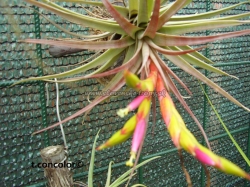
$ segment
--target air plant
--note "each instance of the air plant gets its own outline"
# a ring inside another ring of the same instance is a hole
[[[18,82],[37,80],[51,81],[55,78],[60,79],[56,82],[68,82],[114,75],[108,84],[104,86],[103,91],[118,91],[126,84],[140,93],[126,108],[118,111],[118,115],[122,117],[138,107],[137,113],[129,119],[122,129],[116,133],[105,143],[96,149],[100,150],[120,143],[133,136],[131,152],[131,157],[126,165],[132,166],[136,157],[140,151],[146,132],[151,105],[154,90],[157,93],[163,119],[166,125],[175,146],[179,149],[184,149],[202,163],[216,168],[226,173],[250,179],[250,175],[226,159],[216,155],[211,150],[206,135],[202,127],[173,82],[174,78],[191,96],[191,92],[188,88],[168,66],[162,58],[169,60],[178,67],[206,84],[235,104],[249,111],[250,110],[238,101],[223,89],[200,72],[194,66],[222,75],[235,77],[219,69],[212,66],[213,62],[197,51],[207,46],[195,48],[191,47],[219,40],[250,34],[250,29],[209,36],[189,36],[183,35],[192,32],[249,24],[249,21],[239,20],[250,15],[249,13],[220,17],[215,17],[250,1],[242,2],[232,6],[209,12],[190,15],[174,15],[181,9],[193,1],[191,0],[180,0],[170,3],[164,0],[128,0],[127,4],[123,2],[124,6],[113,5],[107,0],[98,1],[72,0],[57,0],[57,2],[70,2],[96,6],[106,8],[113,19],[105,19],[79,14],[48,0],[41,2],[33,0],[25,0],[29,3],[52,12],[74,23],[103,31],[103,34],[91,35],[77,35],[83,40],[64,40],[28,39],[23,42],[52,45],[60,47],[66,46],[71,48],[97,50],[106,50],[102,54],[87,63],[69,71],[41,77],[33,77]],[[206,141],[208,148],[201,145],[186,127],[169,94],[170,92],[174,94],[199,127]],[[98,104],[109,97],[109,95],[103,95],[96,98],[87,106],[62,121],[64,123],[90,110]],[[119,66],[112,69],[118,58],[125,53],[123,63]],[[36,134],[60,125],[57,123],[34,133]],[[95,70],[85,76],[79,75],[89,70]],[[110,40],[106,41],[100,40],[109,36]],[[54,26],[60,27],[53,22]]]

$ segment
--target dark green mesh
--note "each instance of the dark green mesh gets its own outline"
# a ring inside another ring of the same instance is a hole
[[[31,137],[32,132],[54,123],[58,121],[55,106],[55,86],[52,82],[48,84],[49,103],[46,107],[45,82],[35,82],[9,87],[14,80],[18,80],[32,76],[38,76],[60,72],[73,68],[64,66],[75,64],[89,57],[93,52],[87,51],[61,58],[52,58],[47,51],[48,47],[17,42],[26,38],[70,38],[71,36],[60,31],[46,20],[38,15],[34,16],[33,10],[26,8],[24,3],[17,0],[10,0],[6,3],[0,2],[0,74],[1,80],[0,85],[1,89],[0,110],[0,145],[1,149],[0,158],[0,178],[1,186],[45,186],[43,170],[31,167],[32,162],[36,163],[41,162],[39,151],[45,147],[51,145],[63,144],[60,129],[56,128],[45,133]],[[92,144],[96,133],[101,129],[98,145],[106,140],[117,130],[121,127],[129,116],[124,119],[119,118],[115,113],[119,108],[125,107],[132,97],[126,96],[112,98],[100,104],[83,120],[83,115],[64,124],[66,136],[69,146],[69,159],[73,161],[82,160],[85,164],[84,168],[74,169],[75,179],[86,183]],[[150,122],[146,139],[143,148],[141,161],[160,154],[161,158],[148,164],[139,171],[137,176],[133,178],[132,183],[140,182],[148,186],[165,187],[187,186],[184,174],[181,169],[178,154],[170,139],[160,115],[157,114],[156,119],[156,125],[152,125],[152,115]],[[202,71],[206,75],[226,90],[247,107],[250,107],[250,40],[249,35],[236,38],[213,42],[202,53],[206,55],[212,60],[223,70],[239,78],[239,80]],[[210,108],[201,91],[198,81],[177,68],[173,68],[176,73],[190,88],[193,93],[192,98],[185,99],[203,126],[210,140],[213,151],[231,160],[244,169],[249,171],[247,165],[225,132],[214,113]],[[249,141],[249,135],[250,115],[244,110],[233,104],[203,84],[219,113],[236,140],[246,154],[250,158]],[[83,92],[101,89],[98,82],[94,80],[87,80],[69,84],[60,84],[60,111],[62,120],[88,104],[87,96]],[[95,186],[104,186],[106,179],[107,167],[110,161],[115,162],[112,176],[114,180],[128,169],[123,163],[129,158],[130,141],[118,146],[96,153],[95,176]],[[225,7],[241,2],[240,0],[194,0],[192,4],[178,14],[192,14]],[[211,174],[211,186],[215,187],[250,186],[249,182],[239,178],[223,174],[209,167]],[[186,166],[190,174],[194,186],[206,186],[205,174],[200,163],[189,155],[183,152]],[[88,32],[88,30],[68,22],[44,10],[39,11],[68,30],[83,34]],[[197,126],[178,101],[174,98],[177,107],[188,127],[192,131],[199,141],[204,142]],[[249,29],[249,25],[194,33],[193,35],[215,34],[244,29]],[[227,15],[249,12],[249,3],[230,11]],[[84,14],[84,10],[80,5],[61,3],[63,5]],[[182,96],[188,95],[179,85]],[[10,5],[11,9],[7,8],[6,4]],[[159,107],[156,112],[159,114]],[[90,100],[94,99],[90,95]]]

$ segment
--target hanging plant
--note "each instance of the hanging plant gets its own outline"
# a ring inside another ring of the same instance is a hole
[[[250,22],[239,20],[248,17],[250,13],[219,17],[218,16],[241,5],[248,3],[248,1],[214,11],[190,15],[174,15],[181,9],[193,1],[189,0],[179,0],[169,3],[164,0],[128,0],[128,3],[122,2],[124,6],[112,5],[108,0],[96,1],[74,0],[57,0],[57,2],[72,2],[101,7],[109,12],[112,17],[98,17],[91,15],[83,15],[62,7],[55,3],[45,0],[41,2],[33,0],[25,0],[29,3],[52,12],[74,23],[102,31],[102,33],[94,35],[77,35],[83,40],[64,40],[28,39],[23,42],[52,45],[59,47],[68,47],[77,49],[100,50],[105,50],[102,54],[87,63],[69,71],[41,77],[33,77],[18,82],[36,80],[53,81],[52,79],[57,78],[59,82],[68,82],[113,75],[109,83],[104,87],[102,91],[118,91],[125,85],[137,91],[139,95],[126,107],[117,112],[118,116],[123,117],[138,108],[137,112],[125,123],[124,127],[113,135],[108,141],[96,148],[100,150],[122,143],[132,136],[131,156],[126,165],[133,166],[136,158],[139,154],[145,137],[152,101],[154,107],[153,93],[157,94],[162,116],[174,145],[179,149],[183,149],[191,154],[204,165],[212,166],[225,173],[245,178],[250,180],[250,175],[228,160],[215,154],[211,151],[207,137],[201,125],[187,104],[174,83],[173,78],[191,95],[190,90],[166,64],[162,57],[168,60],[181,69],[209,86],[232,102],[248,111],[250,110],[238,101],[222,88],[197,70],[194,66],[222,75],[235,77],[213,66],[213,62],[198,52],[207,46],[195,48],[191,47],[219,40],[250,34],[250,29],[209,36],[186,36],[187,33],[247,24]],[[208,148],[200,144],[186,126],[169,95],[170,91],[174,94],[199,127],[206,141]],[[87,106],[62,121],[64,123],[90,110],[110,96],[106,94],[96,98]],[[113,68],[119,57],[124,54],[123,63],[117,67]],[[59,122],[47,128],[38,131],[34,134],[56,127]],[[76,76],[91,69],[95,71],[83,76]],[[101,39],[109,37],[107,41]]]

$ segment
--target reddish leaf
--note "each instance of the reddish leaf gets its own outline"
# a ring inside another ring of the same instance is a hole
[[[154,10],[153,11],[153,16],[152,14],[151,19],[146,29],[144,34],[142,35],[147,36],[151,38],[154,38],[155,34],[156,34],[157,28],[159,17],[160,4],[160,0],[155,0]]]
[[[122,48],[127,47],[133,44],[134,42],[131,38],[127,36],[128,37],[123,38],[119,40],[100,41],[88,41],[70,40],[57,41],[53,40],[39,39],[29,39],[23,40],[23,42],[45,44],[57,46],[65,46],[73,48],[82,49],[92,49],[96,50],[103,49]]]
[[[130,69],[131,67],[132,66],[141,62],[139,59],[140,57],[139,53],[140,53],[142,45],[140,43],[136,52],[133,56],[133,57],[129,59],[129,61],[118,67],[111,70],[105,72],[92,75],[87,75],[79,77],[74,78],[70,78],[59,81],[56,82],[68,82],[77,81],[85,79],[94,78],[99,78],[107,76],[118,73],[119,72],[126,69]],[[47,81],[49,81],[48,79]]]
[[[104,5],[107,9],[108,11],[113,17],[116,21],[122,28],[127,34],[133,38],[135,38],[135,33],[140,30],[142,29],[138,27],[137,27],[132,24],[119,13],[112,5],[108,0],[102,0],[102,1]]]
[[[185,5],[188,0],[178,0],[174,2],[170,8],[169,8],[160,16],[157,28],[158,31],[167,21],[169,21],[170,18],[179,10]]]
[[[71,120],[76,117],[77,117],[90,110],[95,106],[110,96],[108,94],[104,96],[101,96],[92,101],[92,103],[91,103],[85,107],[74,114],[65,119],[60,122],[58,122],[48,127],[37,131],[32,134],[33,135],[38,134],[45,131],[53,128],[60,125],[61,124],[69,121],[70,120]],[[112,91],[116,91],[120,89],[125,83],[124,79],[123,78],[119,80],[110,90]]]
[[[186,91],[191,95],[192,95],[192,93],[189,89],[182,81],[168,66],[164,63],[165,62],[160,59],[162,58],[158,58],[159,62],[161,66],[166,72],[167,73],[177,80]]]
[[[149,45],[156,50],[164,54],[169,55],[183,55],[189,53],[194,52],[201,49],[206,47],[207,46],[203,46],[198,48],[188,50],[178,51],[164,49],[160,47],[155,44],[150,40],[146,40],[146,41],[148,44]]]
[[[215,83],[209,79],[196,69],[187,62],[182,58],[179,56],[174,56],[166,55],[167,58],[177,66],[179,67],[186,72],[200,80],[212,88],[217,92],[219,93],[230,100],[232,102],[248,111],[250,111],[250,109],[246,107],[238,101],[227,92]]]
[[[156,45],[163,46],[176,46],[193,45],[202,44],[215,41],[215,40],[219,40],[229,38],[245,35],[250,34],[250,29],[247,30],[239,31],[220,34],[213,36],[196,36],[198,37],[180,36],[171,35],[161,34],[157,33],[153,41]]]

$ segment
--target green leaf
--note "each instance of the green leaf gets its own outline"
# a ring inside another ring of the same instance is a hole
[[[136,64],[140,64],[140,53],[142,46],[142,42],[139,42],[139,46],[134,54],[132,58],[131,58],[125,63],[120,66],[117,67],[113,69],[109,70],[108,71],[97,74],[90,75],[90,74],[85,76],[71,79],[72,80],[79,80],[91,78],[100,78],[105,76],[109,76],[110,75],[115,74],[122,71],[122,70],[129,69],[134,65]]]
[[[193,56],[189,54],[185,54],[181,56],[183,59],[191,64],[195,65],[202,68],[215,73],[223,75],[230,76],[237,79],[237,77],[231,75],[219,69],[208,64]],[[178,47],[168,47],[171,49],[180,50]]]
[[[109,59],[111,60],[109,60],[99,68],[93,72],[87,75],[89,76],[94,75],[100,73],[104,71],[110,67],[116,63],[114,62],[120,63],[118,62],[117,61],[120,56],[121,56],[122,52],[112,58]]]
[[[217,18],[216,20],[232,20],[244,18],[250,16],[250,13],[242,13],[244,14],[239,14],[230,16]]]
[[[233,137],[232,135],[224,123],[217,111],[209,98],[205,91],[203,87],[200,83],[199,81],[199,83],[200,85],[204,94],[206,97],[211,107],[215,113],[223,127],[234,144],[241,155],[244,159],[248,165],[249,167],[250,165],[250,161],[243,151],[240,147],[236,141]]]
[[[241,25],[244,24],[249,23],[249,22],[233,20],[218,20],[220,21],[214,20],[204,20],[204,21],[196,23],[194,23],[175,25],[163,26],[158,32],[166,34],[173,35],[183,34],[191,32],[208,30],[226,27],[233,26]]]
[[[55,4],[55,7],[33,0],[25,0],[25,1],[38,7],[43,8],[52,12],[64,18],[69,21],[82,25],[83,25],[104,31],[121,34],[121,35],[126,34],[122,28],[117,24],[115,22],[101,19],[91,17],[74,12],[67,9],[59,6]]]
[[[62,2],[79,3],[89,5],[95,6],[104,7],[104,6],[102,2],[94,1],[78,0],[54,0],[57,2]],[[129,12],[127,8],[125,7],[113,5],[113,6],[119,13],[125,17],[127,16]]]
[[[91,158],[89,167],[88,178],[88,187],[93,187],[93,176],[94,166],[95,154],[96,142],[99,136],[100,129],[95,137],[95,139],[93,145],[91,154]]]
[[[173,15],[170,19],[170,21],[183,21],[188,20],[186,21],[194,20],[205,19],[213,17],[221,14],[226,12],[239,6],[246,3],[250,3],[247,1],[246,1],[235,5],[224,8],[217,10],[204,13],[196,14],[192,15],[178,16],[180,15],[174,16]]]
[[[64,123],[86,112],[88,112],[95,106],[101,102],[111,96],[107,95],[103,95],[94,99],[91,103],[80,110],[72,115],[61,121],[61,123]],[[116,74],[109,83],[109,84],[105,86],[106,87],[101,90],[103,91],[116,91],[120,89],[125,83],[123,76],[123,72],[120,72]],[[133,54],[135,49],[134,46],[130,46],[127,53],[123,64],[127,62]],[[56,123],[48,127],[37,131],[32,134],[32,135],[40,133],[60,125],[60,123]],[[141,59],[139,59],[138,62],[133,65],[130,69],[131,72],[134,73],[137,71],[141,62]]]
[[[139,7],[138,0],[128,0],[129,6],[129,18],[131,19],[133,16],[138,14]]]
[[[111,178],[111,174],[112,164],[114,164],[114,163],[112,160],[109,164],[107,178],[105,187],[109,187],[110,185]]]
[[[129,170],[122,175],[112,183],[110,187],[114,187],[113,184],[117,184],[115,183],[120,182],[128,176],[129,176],[132,171],[135,171],[133,170],[136,169],[137,169],[142,166],[146,164],[151,161],[152,161],[156,159],[161,157],[159,156],[155,156],[157,157],[154,157],[144,161],[141,163],[137,165],[136,165],[134,169],[133,169],[133,168]]]
[[[130,177],[128,177],[124,179],[115,183],[111,183],[113,184],[109,187],[121,187],[119,186],[130,179]],[[134,175],[133,173],[131,177],[135,176],[136,174],[135,172]]]
[[[148,13],[149,9],[148,6],[149,0],[139,0],[139,8],[138,15],[137,26],[143,26],[143,25],[148,23],[149,19]]]
[[[162,5],[166,6],[164,4],[168,2],[168,0],[161,0],[161,5]]]

